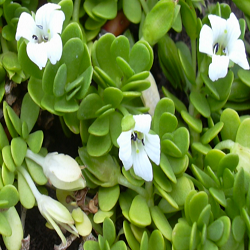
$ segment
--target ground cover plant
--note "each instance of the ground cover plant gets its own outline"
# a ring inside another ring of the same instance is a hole
[[[27,0],[0,0],[0,106],[0,221],[1,247],[8,250],[31,249],[138,250],[186,250],[191,249],[208,250],[242,250],[250,248],[250,95],[249,46],[250,4],[248,0],[221,1],[187,0],[55,0],[49,1]]]

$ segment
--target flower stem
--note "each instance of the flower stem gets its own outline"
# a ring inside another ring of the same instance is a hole
[[[145,182],[145,188],[147,192],[148,196],[147,202],[148,200],[148,206],[150,207],[154,206],[153,195],[153,185],[152,181],[150,182]]]
[[[142,7],[146,15],[147,14],[149,13],[149,9],[147,4],[145,0],[140,0]]]
[[[121,185],[131,189],[135,191],[142,196],[146,198],[147,198],[148,195],[146,190],[144,188],[137,186],[134,185],[129,182],[128,181],[123,175],[119,175],[118,179],[118,183]]]
[[[81,0],[76,0],[74,1],[74,5],[72,19],[74,22],[79,22],[79,13]]]
[[[29,186],[32,192],[36,199],[37,200],[41,197],[41,193],[38,190],[32,179],[27,171],[24,167],[21,166],[16,169],[22,174]]]
[[[196,39],[191,39],[191,44],[192,58],[192,64],[194,73],[196,76]]]
[[[27,149],[26,157],[32,160],[38,164],[42,167],[43,167],[44,163],[44,157],[43,157],[40,155],[32,152],[31,150]]]
[[[120,105],[118,105],[120,106],[116,108],[124,115],[122,116],[129,115],[130,114],[126,108],[124,106]]]

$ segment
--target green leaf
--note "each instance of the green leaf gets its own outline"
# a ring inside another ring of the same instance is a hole
[[[84,45],[82,40],[78,38],[71,38],[71,39],[67,41],[63,48],[63,52],[62,54],[61,61],[65,63],[67,67],[67,82],[73,82],[77,77],[79,73],[79,69],[80,69],[84,53],[84,51],[86,48]]]
[[[184,121],[188,124],[190,128],[192,128],[195,132],[200,133],[202,132],[202,121],[199,119],[195,118],[188,113],[188,112],[183,110],[182,112],[181,110],[181,115]]]
[[[88,131],[91,135],[100,136],[104,136],[108,134],[109,132],[109,117],[107,116],[103,116],[105,117],[98,117],[91,125],[88,130]]]
[[[8,113],[8,116],[10,120],[12,126],[10,126],[9,130],[13,125],[13,127],[18,134],[21,135],[22,128],[21,130],[22,125],[20,120],[19,118],[13,109],[6,103],[6,106],[5,106]],[[7,126],[9,125],[7,122]],[[5,101],[4,102],[5,104]]]
[[[153,45],[157,43],[159,39],[165,35],[168,31],[171,28],[174,16],[174,11],[175,5],[173,1],[163,0],[162,0],[155,4],[155,5],[151,10],[146,16],[142,29],[143,38],[151,45]]]
[[[40,108],[39,107],[31,98],[29,94],[30,93],[26,93],[24,97],[22,102],[20,119],[22,123],[25,121],[28,127],[29,134],[30,132],[34,126],[38,118]]]
[[[237,131],[240,125],[240,119],[238,114],[235,110],[227,108],[222,113],[220,117],[220,122],[221,120],[224,124],[224,125],[220,133],[222,137],[223,140],[227,140],[228,139],[234,141],[236,140],[236,137]]]
[[[190,200],[188,207],[188,211],[190,218],[193,223],[198,221],[200,215],[203,210],[208,204],[208,198],[207,194],[203,191],[199,191],[201,192],[196,193]]]
[[[109,245],[112,246],[115,240],[116,236],[116,231],[115,226],[113,222],[110,218],[105,218],[104,222],[103,223],[103,238],[108,241]]]
[[[23,206],[27,209],[30,209],[34,207],[36,200],[35,202],[35,198],[33,194],[33,193],[30,188],[26,181],[20,172],[18,172],[18,192],[20,197],[20,201]]]
[[[189,245],[191,233],[191,228],[185,220],[183,220],[178,223],[177,223],[173,229],[173,238],[172,240],[174,249],[179,250],[189,250]]]
[[[62,12],[63,11],[65,15],[65,19],[63,25],[63,30],[68,24],[70,20],[73,12],[73,2],[70,0],[62,0],[58,3],[61,7]]]
[[[141,5],[139,0],[126,0],[128,1],[123,1],[123,11],[125,15],[128,19],[131,22],[136,24],[140,22],[141,18],[142,11],[141,9]]]
[[[149,249],[155,249],[153,248],[160,250],[164,250],[165,248],[165,244],[164,239],[160,231],[158,230],[154,230],[151,234],[149,239],[148,248]]]
[[[241,242],[243,239],[245,234],[246,228],[246,226],[243,219],[242,219],[240,215],[239,215],[235,217],[232,222],[232,232],[234,237],[237,242]]]
[[[8,221],[5,216],[1,213],[0,214],[0,231],[1,235],[6,236],[11,236],[12,233],[11,226],[10,226]]]
[[[140,246],[138,242],[132,232],[128,222],[125,219],[123,223],[123,228],[126,239],[127,240],[129,245],[131,249],[136,250],[140,250]]]
[[[92,10],[92,12],[96,17],[106,19],[114,19],[117,13],[117,4],[115,0],[105,0],[107,1],[102,1],[95,6]]]
[[[217,136],[222,129],[224,125],[224,123],[223,122],[219,122],[217,123],[211,128],[206,131],[201,137],[201,141],[203,144],[207,144]]]
[[[40,150],[43,142],[44,134],[43,136],[43,131],[39,130],[34,132],[29,135],[26,141],[29,147],[34,153],[38,153]]]
[[[102,211],[110,211],[116,204],[118,200],[120,194],[120,190],[119,185],[116,185],[116,186],[104,188],[105,187],[101,187],[99,188],[98,197],[99,206]]]
[[[250,148],[250,135],[249,130],[250,122],[250,118],[248,118],[241,122],[241,123],[238,129],[236,136],[235,142],[239,142],[238,143],[245,147]]]
[[[13,138],[11,142],[11,153],[14,161],[16,165],[17,166],[21,166],[22,163],[26,154],[27,149],[27,145],[25,141],[22,138],[18,137],[17,138]]]
[[[86,97],[85,97],[81,103],[77,113],[77,116],[79,120],[85,119],[89,119],[97,117],[97,115],[95,115],[95,112],[103,106],[103,103],[101,99],[98,94],[94,93],[93,93],[91,94],[90,94]]]
[[[204,117],[208,118],[210,116],[211,112],[210,113],[210,108],[206,99],[203,94],[200,93],[195,91],[192,91],[190,95],[190,102],[192,103],[199,113],[201,113]]]
[[[172,228],[169,223],[167,219],[163,213],[158,206],[153,206],[155,207],[150,207],[150,210],[153,222],[163,235],[164,237],[170,241],[172,240]],[[152,248],[148,248],[151,249],[153,249],[153,245]],[[159,249],[158,246],[157,249]],[[156,246],[156,241],[155,244]]]
[[[113,113],[109,115],[109,124],[110,128],[109,128],[111,140],[113,144],[115,147],[119,147],[117,140],[120,135],[122,131],[121,123],[123,118],[121,114],[117,112],[113,112]]]
[[[8,203],[5,205],[0,205],[1,209],[8,209],[14,206],[18,203],[19,199],[19,195],[16,188],[12,185],[7,184],[1,189],[0,194],[0,200],[2,201],[6,200]]]
[[[0,124],[0,150],[2,150],[5,146],[9,145],[8,137],[7,136],[1,123]]]
[[[107,134],[103,136],[97,136],[90,134],[87,144],[87,149],[89,154],[94,157],[99,157],[109,152],[112,146],[111,139],[109,134]]]
[[[215,221],[209,225],[208,230],[208,238],[212,240],[213,241],[217,241],[222,237],[224,226],[222,221],[221,220],[217,220]]]
[[[68,24],[63,31],[61,35],[61,37],[63,44],[67,44],[65,43],[72,38],[74,38],[75,37],[80,39],[83,40],[83,35],[80,25],[76,22],[72,22]]]
[[[14,172],[16,168],[16,165],[13,159],[11,152],[11,147],[9,145],[5,146],[2,150],[2,154],[3,160],[5,164],[9,171]]]
[[[197,38],[197,18],[196,14],[192,1],[185,2],[184,0],[180,0],[179,3],[181,6],[181,12],[182,22],[185,28],[188,35],[192,40],[196,38]]]
[[[129,216],[132,222],[136,225],[140,227],[144,227],[150,225],[151,223],[151,217],[148,205],[146,199],[140,195],[138,195],[133,199],[129,212]]]
[[[11,230],[12,232],[11,236],[3,236],[3,240],[5,245],[7,249],[17,250],[21,249],[22,242],[23,238],[23,233],[22,224],[19,216],[15,208],[13,206],[6,211],[2,212],[5,217],[8,221],[9,225],[11,226]]]
[[[142,71],[149,70],[148,66],[150,63],[151,57],[150,59],[150,54],[146,46],[142,43],[137,42],[132,48],[130,52],[129,63],[129,64],[136,74],[137,73],[142,72]]]

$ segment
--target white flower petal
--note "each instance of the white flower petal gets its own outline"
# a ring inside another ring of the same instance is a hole
[[[234,44],[237,40],[239,37],[241,33],[240,26],[238,20],[234,14],[235,13],[231,13],[229,19],[227,19],[227,38],[226,38],[228,42],[228,47],[230,47],[229,43]]]
[[[159,165],[160,161],[160,139],[158,135],[147,134],[145,135],[145,139],[144,143],[145,145],[144,147],[146,152],[149,157],[155,164]]]
[[[39,43],[41,44],[29,42],[27,45],[27,52],[28,56],[32,62],[33,61],[40,69],[41,70],[46,65],[47,61],[47,49],[45,43]]]
[[[203,25],[203,26],[200,33],[199,44],[199,51],[203,53],[205,53],[211,56],[213,55],[213,33],[212,29],[208,26],[207,25]]]
[[[146,181],[152,181],[153,177],[153,174],[151,162],[150,162],[142,144],[138,142],[137,147],[138,145],[137,151],[134,145],[132,145],[132,149],[133,167],[134,171],[136,175],[142,178]]]
[[[218,42],[221,44],[224,44],[224,40],[225,38],[221,35],[226,31],[227,27],[227,23],[226,20],[218,16],[214,15],[208,15],[208,17],[210,21],[212,29],[213,35],[213,43]]]
[[[49,27],[52,38],[54,35],[59,33],[60,34],[62,30],[64,19],[65,21],[65,16],[63,11],[58,10],[54,11],[51,14],[49,22]]]
[[[248,70],[249,68],[249,64],[246,55],[245,48],[244,44],[242,40],[238,39],[238,40],[234,42],[233,46],[230,48],[229,52],[229,56],[230,60],[231,60],[235,63],[242,67],[243,69]]]
[[[39,8],[36,13],[35,20],[37,25],[39,25],[43,26],[44,30],[46,30],[50,27],[49,26],[51,15],[56,10],[61,8],[61,6],[53,3],[47,3]]]
[[[32,36],[35,35],[36,35],[36,25],[34,20],[32,16],[29,14],[25,12],[23,12],[20,16],[17,27],[15,38],[17,41],[22,37],[30,41],[32,41]]]
[[[134,131],[136,131],[146,134],[149,132],[151,124],[151,116],[148,114],[143,114],[139,115],[134,115],[133,117],[135,121],[135,124]]]
[[[213,55],[212,58],[212,62],[209,66],[209,78],[213,81],[215,81],[226,76],[228,71],[229,59],[229,58],[230,57],[226,56]]]
[[[55,34],[49,42],[45,43],[46,49],[47,51],[47,55],[53,65],[56,64],[57,61],[59,61],[62,55],[62,41],[60,35],[56,34]]]
[[[132,161],[132,157],[131,140],[131,131],[126,131],[121,133],[117,140],[117,142],[119,146],[119,157],[120,159],[123,163],[125,169],[127,170],[131,168],[133,163]]]
[[[46,176],[50,179],[50,177],[51,173],[55,175],[58,179],[64,182],[72,182],[77,180],[81,177],[82,173],[80,168],[77,162],[73,158],[68,155],[55,153],[50,153],[46,155],[43,169]]]

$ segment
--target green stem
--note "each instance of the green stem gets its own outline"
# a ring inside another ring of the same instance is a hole
[[[130,114],[126,108],[124,106],[120,105],[118,105],[120,106],[116,108],[123,114],[123,116],[129,115]]]
[[[74,7],[73,11],[72,20],[75,22],[79,22],[79,16],[80,6],[81,0],[75,0],[74,3]]]
[[[29,186],[32,192],[36,199],[37,200],[41,197],[41,193],[38,190],[32,179],[27,171],[24,167],[21,166],[16,169],[22,174]]]
[[[142,7],[146,15],[147,14],[149,13],[149,9],[147,4],[145,0],[140,0]]]
[[[119,184],[135,191],[142,196],[146,198],[147,198],[148,195],[146,190],[144,188],[137,186],[136,186],[132,184],[122,175],[121,174],[118,178],[118,182]]]
[[[196,39],[191,39],[191,44],[192,58],[192,64],[194,73],[196,76]]]
[[[153,207],[154,206],[153,195],[153,183],[151,182],[145,182],[145,188],[147,192],[148,196],[148,205],[149,207]]]
[[[42,167],[43,167],[44,163],[44,160],[45,158],[38,154],[32,152],[31,150],[27,149],[26,156],[28,158],[32,160]]]

